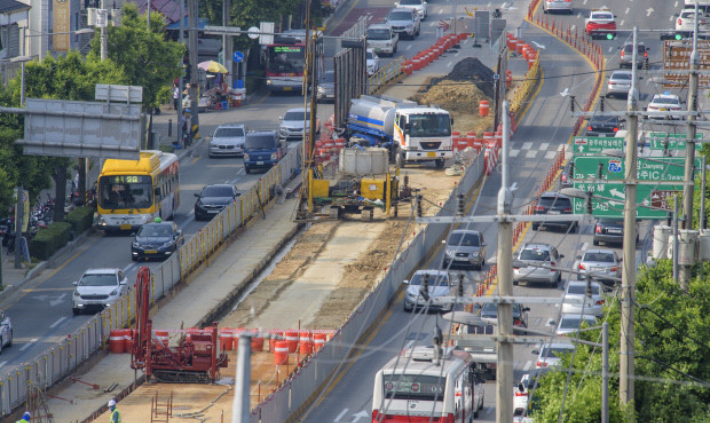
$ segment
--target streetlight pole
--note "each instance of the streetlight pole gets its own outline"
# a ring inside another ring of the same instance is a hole
[[[684,229],[693,230],[694,184],[688,183],[694,181],[695,167],[695,143],[696,131],[695,118],[694,114],[689,114],[687,118],[686,141],[686,155],[684,180],[686,183],[683,196]],[[698,84],[699,86],[698,67],[699,60],[698,56],[697,43],[699,24],[698,6],[696,2],[695,8],[694,25],[692,48],[690,59],[690,66],[689,85],[687,105],[688,112],[695,112],[697,108]],[[678,275],[679,277],[678,281],[682,290],[687,291],[691,273],[692,266],[684,265],[680,267]],[[674,236],[678,238],[678,232]],[[676,256],[678,252],[674,250]]]
[[[636,190],[637,162],[638,116],[636,112],[638,96],[637,83],[637,66],[633,65],[632,70],[632,85],[628,97],[627,108],[628,114],[628,130],[626,142],[624,221],[621,308],[620,382],[619,391],[621,404],[626,405],[634,402],[634,324],[635,314],[633,297],[635,289],[635,262],[636,218],[637,194]],[[637,49],[638,27],[633,27],[633,44],[632,63],[637,63]]]
[[[104,17],[103,24],[101,27],[101,32],[100,37],[101,35],[100,57],[101,61],[107,60],[108,38],[108,34],[107,30],[108,22],[108,13],[104,6],[104,1],[106,0],[101,0],[101,13]]]

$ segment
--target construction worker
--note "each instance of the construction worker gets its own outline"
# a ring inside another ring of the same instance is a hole
[[[31,415],[29,411],[25,411],[23,415],[20,421],[19,419],[16,423],[26,423],[30,421],[31,417]]]
[[[108,402],[108,406],[110,410],[110,422],[108,423],[121,423],[121,418],[120,413],[117,409],[116,406],[116,402],[113,398]]]

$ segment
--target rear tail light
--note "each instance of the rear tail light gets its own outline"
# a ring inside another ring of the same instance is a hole
[[[621,54],[622,59],[625,55],[625,53],[622,49]]]
[[[373,422],[377,422],[379,418],[379,413],[377,409],[372,411],[372,420]]]
[[[581,270],[586,270],[585,266],[583,266],[585,265],[581,263],[578,265],[578,269]]]
[[[545,207],[543,206],[535,206],[534,210],[537,212],[545,211]]]
[[[592,131],[592,127],[590,126],[588,126],[587,130],[590,131]]]
[[[595,229],[595,233],[602,233],[602,230],[600,225],[596,225]]]
[[[618,267],[613,267],[610,269],[613,273],[614,272],[618,271]]]
[[[564,182],[567,182],[567,176],[566,174],[562,174],[561,176],[561,180]]]
[[[446,417],[446,418],[441,420],[442,423],[455,423],[455,417],[452,413],[448,413]]]
[[[595,304],[597,305],[601,305],[605,303],[605,300],[601,299],[603,300],[598,300]]]
[[[567,213],[571,213],[572,212],[572,208],[565,208],[564,207],[563,212]]]
[[[522,324],[521,320],[517,318],[515,319],[514,320],[514,325],[519,326]]]
[[[618,131],[618,127],[616,127],[613,129],[615,133],[616,132]]]
[[[681,18],[679,18],[678,21],[678,25],[682,25],[683,22]]]
[[[515,391],[515,396],[518,397],[523,396],[527,396],[527,392],[521,392],[518,390]]]
[[[609,84],[611,86],[615,86],[616,84],[616,82],[612,81],[610,81]]]
[[[548,363],[539,361],[536,362],[537,367],[547,367],[548,365]]]
[[[557,266],[556,265],[556,263],[554,262],[550,262],[550,266],[553,267]]]

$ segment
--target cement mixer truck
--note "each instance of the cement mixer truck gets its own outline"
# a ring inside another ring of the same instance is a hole
[[[449,112],[434,106],[423,106],[411,101],[382,96],[364,96],[352,100],[347,123],[347,134],[351,143],[363,143],[367,145],[388,148],[390,152],[390,157],[400,168],[411,162],[435,161],[437,167],[442,168],[446,159],[453,158],[452,129],[452,119]]]

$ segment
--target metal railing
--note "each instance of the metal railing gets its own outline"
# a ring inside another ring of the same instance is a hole
[[[28,384],[45,390],[70,375],[72,371],[85,362],[99,350],[106,347],[111,330],[128,327],[135,318],[135,302],[134,289],[130,288],[127,294],[115,304],[93,317],[84,325],[55,345],[29,362],[20,364],[8,369],[0,379],[0,416],[6,416],[26,402]],[[300,148],[295,147],[274,167],[264,174],[256,184],[221,212],[192,237],[171,257],[151,272],[151,305],[174,287],[179,284],[217,250],[219,246],[260,212],[260,208],[275,197],[276,186],[281,185],[293,176],[301,166]]]
[[[395,60],[384,67],[380,68],[376,73],[369,77],[367,91],[371,95],[376,93],[381,89],[387,86],[387,83],[403,73],[403,66],[406,59],[404,56],[399,56]]]

